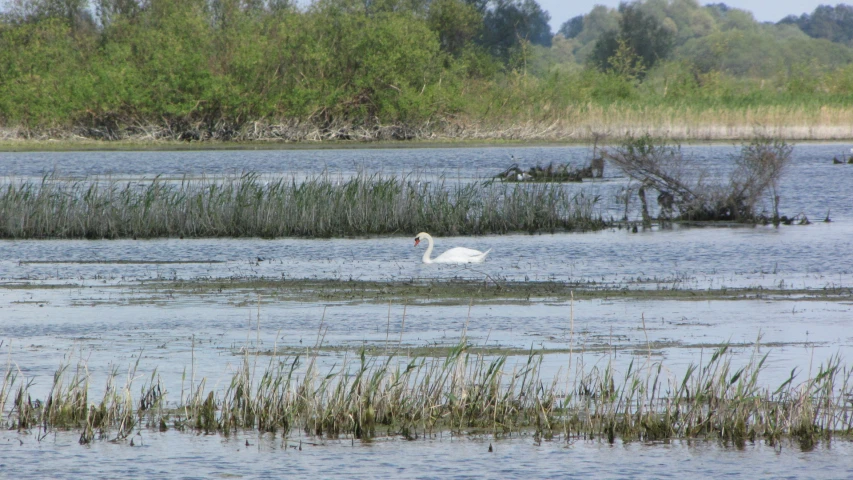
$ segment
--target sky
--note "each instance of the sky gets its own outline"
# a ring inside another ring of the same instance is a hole
[[[841,3],[849,3],[842,0],[715,0],[709,1],[699,0],[702,5],[710,3],[724,3],[730,7],[738,8],[752,12],[757,21],[763,22],[767,21],[776,22],[788,15],[794,14],[798,16],[804,13],[811,13],[820,5],[835,5]],[[589,13],[594,5],[603,5],[614,8],[618,7],[620,0],[537,0],[540,6],[551,14],[551,29],[555,33],[565,21],[575,16]]]

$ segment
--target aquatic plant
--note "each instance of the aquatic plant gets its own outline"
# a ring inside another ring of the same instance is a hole
[[[583,361],[569,364],[568,372],[546,380],[541,374],[542,353],[531,351],[510,368],[508,356],[474,354],[464,336],[441,356],[408,358],[397,355],[369,356],[364,350],[325,370],[316,362],[322,340],[299,357],[280,357],[277,352],[256,352],[247,346],[242,349],[240,365],[225,390],[206,389],[206,380],[191,381],[190,395],[177,404],[166,406],[165,395],[153,373],[136,402],[130,392],[137,366],[131,368],[125,388],[114,388],[115,371],[110,377],[104,397],[98,405],[87,403],[89,373],[81,363],[72,373],[65,364],[58,369],[47,402],[30,399],[28,385],[7,372],[0,399],[6,399],[18,387],[13,404],[3,412],[3,427],[22,430],[80,429],[82,444],[97,438],[126,438],[133,428],[179,429],[228,435],[245,430],[293,435],[367,439],[378,436],[399,436],[410,439],[442,432],[506,435],[529,431],[538,438],[589,439],[639,441],[687,438],[710,439],[738,446],[754,441],[773,445],[788,439],[805,450],[833,437],[848,438],[853,429],[848,399],[853,395],[852,370],[842,365],[840,357],[833,356],[804,381],[796,382],[796,368],[777,389],[760,386],[759,377],[768,355],[760,355],[758,345],[746,364],[736,369],[728,344],[716,349],[706,363],[689,365],[681,378],[669,374],[664,364],[637,357],[620,376],[613,365],[587,367]],[[259,353],[269,354],[267,367],[258,373]]]
[[[599,198],[571,192],[560,185],[505,185],[489,181],[466,183],[445,180],[427,181],[414,175],[394,176],[360,173],[349,179],[325,174],[298,181],[292,177],[266,178],[252,172],[238,177],[185,179],[172,182],[157,177],[149,181],[121,183],[110,179],[64,180],[54,175],[45,176],[41,182],[11,181],[0,189],[0,238],[142,238],[165,237],[334,237],[360,235],[412,233],[425,230],[444,235],[452,235],[599,229],[606,225],[594,209]]]

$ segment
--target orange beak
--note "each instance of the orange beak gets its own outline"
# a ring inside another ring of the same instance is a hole
[[[416,248],[419,244],[420,240],[421,239],[417,238],[416,237],[414,245]]]

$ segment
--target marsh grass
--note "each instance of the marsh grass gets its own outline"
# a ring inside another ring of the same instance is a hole
[[[187,179],[175,182],[155,178],[149,181],[120,182],[107,179],[64,180],[52,175],[43,177],[41,182],[10,180],[0,190],[0,238],[96,238],[213,237],[331,237],[407,233],[428,230],[435,234],[452,235],[599,229],[606,225],[596,213],[598,198],[573,193],[558,185],[504,185],[488,181],[469,183],[447,181],[444,177],[434,181],[423,181],[413,175],[393,176],[360,173],[349,179],[326,174],[298,181],[294,178],[262,178],[259,174],[247,173],[238,177]]]
[[[90,129],[70,128],[30,128],[10,126],[0,127],[0,149],[13,150],[27,149],[110,148],[135,148],[168,145],[172,148],[213,147],[226,144],[239,147],[250,141],[265,145],[332,142],[337,146],[370,142],[421,141],[425,142],[508,141],[593,142],[600,133],[616,139],[646,135],[682,140],[749,140],[758,135],[779,137],[788,140],[847,140],[853,136],[853,109],[830,98],[814,103],[795,102],[763,105],[675,104],[657,101],[630,103],[622,101],[604,102],[571,102],[559,108],[551,102],[519,95],[520,104],[496,116],[491,108],[422,123],[371,125],[342,120],[329,124],[295,120],[251,121],[236,130],[231,124],[206,129],[193,128],[175,129],[166,124],[152,123],[119,130],[110,139]],[[500,91],[500,103],[509,100],[505,91]],[[483,105],[480,96],[474,96],[478,105]]]
[[[368,439],[379,436],[398,436],[411,440],[447,431],[457,434],[486,433],[502,436],[531,431],[537,438],[655,441],[675,439],[709,439],[740,447],[751,441],[775,445],[788,439],[804,450],[836,437],[849,438],[853,430],[851,370],[834,355],[803,381],[797,381],[796,368],[778,388],[763,387],[758,379],[767,359],[758,344],[746,363],[736,368],[733,354],[728,344],[715,349],[707,361],[689,365],[682,377],[676,377],[661,363],[640,355],[620,374],[612,364],[586,366],[581,355],[569,372],[549,379],[542,377],[542,355],[532,350],[523,356],[473,354],[465,337],[443,357],[369,356],[363,350],[330,367],[320,367],[317,360],[321,339],[303,355],[284,357],[274,355],[265,358],[266,368],[258,369],[259,356],[246,347],[227,387],[217,390],[206,388],[206,378],[194,383],[180,405],[166,406],[166,395],[155,372],[143,386],[136,401],[131,394],[137,366],[130,368],[125,386],[117,389],[115,370],[110,376],[101,402],[88,404],[89,372],[81,362],[72,372],[67,363],[59,367],[46,402],[29,398],[29,382],[20,380],[8,366],[0,401],[15,397],[9,409],[3,408],[3,427],[23,431],[37,429],[43,434],[54,429],[80,430],[80,443],[88,443],[97,438],[126,438],[136,428],[177,429],[228,435],[241,431],[338,438]]]
[[[52,430],[80,431],[79,443],[87,444],[96,439],[124,439],[141,423],[147,427],[152,427],[166,417],[162,404],[163,392],[156,370],[152,373],[151,380],[142,387],[138,401],[134,406],[134,398],[131,389],[136,376],[137,363],[129,370],[125,386],[119,387],[116,382],[119,373],[114,368],[108,376],[103,397],[97,402],[89,402],[89,383],[91,376],[84,361],[79,360],[72,369],[72,361],[69,355],[53,375],[53,380],[46,400],[32,399],[29,392],[33,381],[17,382],[18,376],[22,374],[16,367],[8,366],[0,395],[0,413],[6,414],[7,427],[22,430],[38,429],[41,438]],[[15,391],[13,405],[6,411],[5,403],[12,391]]]

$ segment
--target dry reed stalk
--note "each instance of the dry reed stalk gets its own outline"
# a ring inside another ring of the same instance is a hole
[[[508,140],[593,142],[596,134],[606,134],[611,140],[644,135],[665,136],[681,140],[751,140],[757,135],[777,137],[786,140],[836,140],[853,138],[853,109],[844,106],[810,105],[707,106],[662,104],[569,104],[564,107],[543,109],[541,103],[536,102],[509,116],[463,114],[426,120],[418,124],[383,124],[379,122],[360,124],[338,120],[329,125],[318,125],[309,120],[287,118],[271,121],[254,121],[235,126],[222,121],[209,127],[201,125],[144,124],[136,122],[105,137],[100,132],[85,128],[32,130],[20,127],[0,128],[0,141],[16,142],[23,140],[47,141],[54,139],[90,142],[99,138],[129,142],[181,142],[187,139],[199,141],[278,142],[306,142],[310,143],[334,141],[366,142],[404,140]]]

